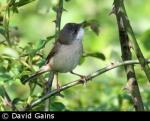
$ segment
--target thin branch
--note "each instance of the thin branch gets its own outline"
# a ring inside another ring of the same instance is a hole
[[[9,35],[9,23],[10,17],[10,13],[9,2],[5,9],[4,21],[5,35],[6,40],[9,46],[11,46],[11,43]]]
[[[129,92],[131,95],[132,100],[134,105],[135,110],[138,111],[143,111],[144,109],[143,103],[140,93],[138,84],[135,73],[134,69],[134,65],[124,65],[127,77],[128,84],[127,84],[126,88]],[[130,50],[129,38],[127,32],[125,28],[125,24],[124,24],[122,19],[124,19],[121,16],[121,11],[119,11],[117,10],[118,6],[117,6],[114,1],[114,9],[113,7],[116,17],[118,26],[120,42],[122,54],[122,60],[124,61],[128,60],[132,60],[132,54]]]
[[[45,100],[53,96],[62,91],[72,87],[83,83],[83,80],[81,79],[73,81],[68,81],[71,82],[64,85],[61,87],[60,86],[60,90],[54,89],[56,90],[53,90],[49,93],[48,93],[42,97],[34,101],[30,104],[25,107],[25,109],[22,109],[26,111],[31,109],[39,104]],[[86,81],[88,82],[92,79],[104,73],[113,69],[121,66],[135,64],[139,64],[139,61],[137,60],[130,60],[128,61],[120,62],[112,63],[109,65],[103,68],[98,70],[93,73],[90,74],[86,76]],[[150,63],[150,59],[144,61],[147,63]]]
[[[63,0],[59,0],[58,6],[57,9],[56,22],[55,20],[56,24],[56,30],[55,34],[56,32],[56,38],[58,35],[60,30],[61,24],[61,19],[62,13],[64,9],[63,8]]]

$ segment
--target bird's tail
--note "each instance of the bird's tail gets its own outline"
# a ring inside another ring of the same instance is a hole
[[[30,81],[40,75],[44,73],[45,72],[49,71],[50,70],[50,66],[48,65],[44,65],[46,66],[42,66],[39,71],[38,71],[34,74],[32,75],[28,78],[24,80],[22,80],[23,85],[24,84],[28,82],[29,81]]]

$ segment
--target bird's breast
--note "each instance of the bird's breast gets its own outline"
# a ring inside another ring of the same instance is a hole
[[[58,51],[51,60],[52,70],[55,71],[64,73],[65,72],[69,72],[71,71],[79,64],[80,58],[82,55],[83,49],[82,45],[82,41],[77,41],[79,40],[75,41],[72,44],[68,45],[61,45]]]

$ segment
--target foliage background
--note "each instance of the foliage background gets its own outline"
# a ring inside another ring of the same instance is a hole
[[[42,65],[43,61],[40,56],[36,55],[33,52],[40,47],[44,40],[49,36],[54,35],[55,31],[55,24],[53,21],[55,20],[56,14],[53,9],[57,2],[57,0],[35,0],[35,1],[23,6],[18,9],[18,13],[11,13],[10,20],[10,37],[13,45],[10,47],[2,43],[5,39],[1,32],[0,37],[0,85],[4,85],[11,99],[16,101],[18,98],[17,105],[18,107],[25,104],[40,95],[42,90],[38,85],[32,93],[30,85],[24,85],[20,82],[20,78],[25,74],[31,74],[35,71]],[[104,67],[112,62],[121,61],[121,54],[116,19],[114,15],[109,15],[112,8],[113,0],[71,0],[68,2],[64,2],[64,7],[67,11],[63,12],[61,26],[69,22],[81,22],[85,20],[96,20],[100,25],[100,34],[98,36],[88,28],[85,31],[83,43],[85,52],[100,52],[104,54],[106,58],[105,62],[97,58],[89,57],[85,59],[84,63],[77,67],[74,71],[85,75],[91,73],[100,68]],[[98,77],[93,79],[93,81],[86,84],[86,86],[80,85],[63,91],[64,98],[57,96],[53,97],[52,100],[51,109],[55,111],[63,111],[67,110],[72,111],[94,111],[127,110],[131,111],[134,110],[130,97],[127,92],[122,89],[127,83],[125,72],[123,67],[121,67],[110,71],[101,75]],[[149,9],[150,1],[148,0],[135,0],[125,0],[127,12],[139,44],[146,58],[150,58],[150,52],[149,54],[150,46],[149,40],[150,34],[150,18]],[[135,66],[136,73],[140,88],[141,93],[145,108],[150,110],[150,90],[148,81],[139,65]],[[79,78],[68,73],[66,74],[59,74],[59,79],[62,85],[66,83],[70,80],[78,79]],[[48,42],[44,48],[37,52],[44,55],[45,58],[51,48],[52,44],[54,40]],[[0,102],[0,111],[9,110],[11,109],[4,104],[3,98],[1,95]],[[0,7],[6,3],[6,0],[0,0]],[[42,110],[42,104],[34,109],[35,110]],[[25,56],[20,56],[27,53],[29,57]],[[56,88],[55,81],[52,88]]]

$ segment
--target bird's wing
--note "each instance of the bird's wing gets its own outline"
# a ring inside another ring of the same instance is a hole
[[[46,64],[48,64],[51,58],[56,54],[59,49],[61,44],[60,43],[59,41],[56,41],[53,48],[52,49],[48,55],[46,59]]]

